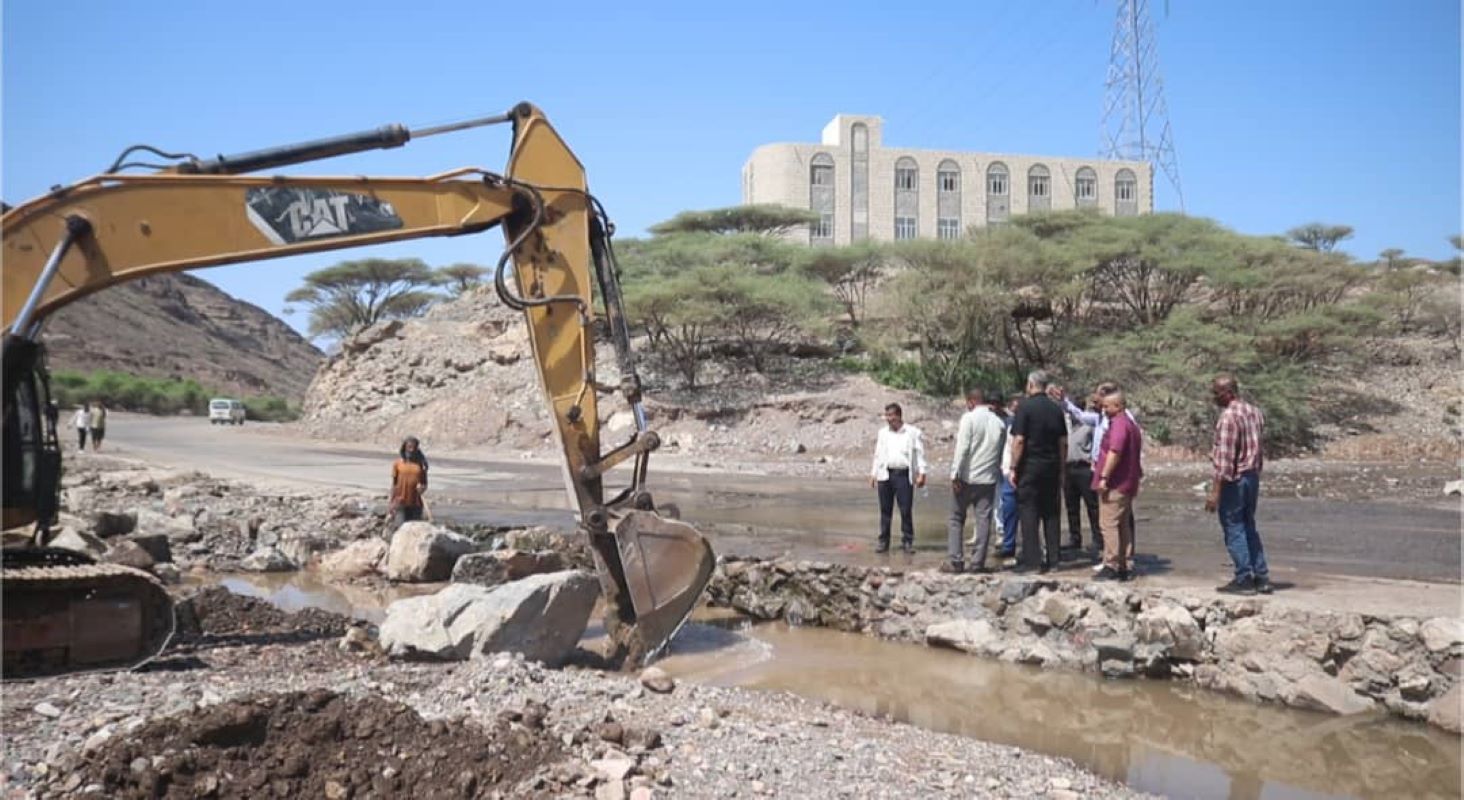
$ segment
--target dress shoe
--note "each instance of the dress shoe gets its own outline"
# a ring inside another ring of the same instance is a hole
[[[1104,565],[1093,577],[1093,581],[1121,581],[1123,578],[1123,573],[1117,570],[1112,569]]]
[[[1243,578],[1237,578],[1224,585],[1217,587],[1216,590],[1218,593],[1235,595],[1252,596],[1256,594],[1256,588],[1253,580],[1248,577]]]

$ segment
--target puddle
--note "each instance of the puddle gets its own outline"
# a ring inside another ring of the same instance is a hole
[[[922,727],[1064,757],[1139,789],[1172,797],[1279,800],[1327,797],[1458,797],[1461,789],[1460,738],[1417,724],[1382,717],[1346,718],[1285,708],[1260,706],[1191,687],[1156,681],[1107,681],[1085,674],[1050,671],[834,631],[767,624],[732,630],[695,622],[687,625],[660,666],[682,679],[716,685],[781,690]]]
[[[1420,724],[1377,716],[1347,718],[1252,703],[1191,687],[1160,681],[1108,681],[1086,674],[1045,670],[852,634],[773,623],[754,625],[724,609],[700,609],[658,664],[678,678],[705,684],[784,691],[925,728],[1064,757],[1141,790],[1172,797],[1235,800],[1295,800],[1336,797],[1440,798],[1461,796],[1460,739]],[[260,597],[288,611],[315,607],[379,623],[391,600],[437,591],[443,584],[367,587],[329,583],[310,573],[223,575],[217,582],[236,593]],[[598,608],[585,635],[587,647],[603,636]]]
[[[264,599],[283,610],[293,612],[308,608],[315,608],[375,623],[383,621],[386,606],[397,599],[434,593],[447,584],[384,585],[376,586],[326,582],[314,573],[301,571],[290,573],[234,573],[197,581],[201,583],[216,583],[237,594]]]

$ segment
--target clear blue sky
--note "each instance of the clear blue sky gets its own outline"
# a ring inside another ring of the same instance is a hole
[[[126,145],[138,142],[204,154],[230,153],[399,122],[413,126],[496,112],[526,98],[542,106],[579,155],[623,235],[634,235],[678,211],[738,203],[740,166],[755,146],[774,141],[813,141],[835,112],[882,114],[886,145],[1061,155],[1095,155],[1114,12],[1109,0],[787,3],[717,3],[255,2],[249,3],[8,0],[3,9],[2,193],[11,204],[99,171]],[[1274,233],[1311,220],[1350,224],[1358,230],[1345,249],[1365,259],[1390,246],[1433,259],[1447,256],[1460,223],[1460,12],[1457,0],[1169,3],[1153,0],[1160,55],[1188,210],[1247,233]],[[503,167],[507,147],[506,128],[427,139],[403,149],[320,162],[309,173],[423,175],[457,166]],[[369,252],[359,250],[207,270],[201,276],[277,314],[304,272]],[[492,263],[502,242],[493,234],[378,247],[371,255],[422,257],[434,266],[457,261]],[[1157,179],[1159,208],[1176,208],[1173,194]]]

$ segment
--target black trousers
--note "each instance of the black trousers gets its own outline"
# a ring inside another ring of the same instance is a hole
[[[1058,565],[1060,557],[1061,521],[1062,463],[1047,464],[1024,464],[1022,471],[1018,476],[1017,495],[1021,537],[1020,563],[1025,566]],[[1039,523],[1043,529],[1039,538]],[[1045,558],[1042,544],[1045,539]]]
[[[88,429],[83,427],[76,428],[79,439],[79,450],[85,450],[88,433]]]
[[[1086,506],[1093,548],[1101,551],[1103,539],[1099,521],[1097,492],[1092,487],[1093,470],[1090,464],[1079,461],[1066,464],[1066,483],[1064,489],[1064,504],[1067,514],[1070,544],[1076,547],[1081,547],[1081,527],[1082,507]]]
[[[909,469],[903,470],[889,470],[889,479],[877,483],[881,515],[880,520],[879,545],[885,547],[889,546],[891,534],[891,523],[895,504],[898,503],[901,519],[902,545],[913,545],[914,538],[912,505],[913,501],[913,489]]]

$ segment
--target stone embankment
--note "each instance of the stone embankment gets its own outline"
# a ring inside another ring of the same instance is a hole
[[[1140,585],[999,576],[957,575],[788,560],[728,559],[720,561],[709,591],[712,602],[758,618],[863,633],[899,641],[925,643],[1012,662],[1096,672],[1114,678],[1143,677],[1178,679],[1252,700],[1344,714],[1379,710],[1460,732],[1460,676],[1464,669],[1464,621],[1457,617],[1425,619],[1352,614],[1297,608],[1272,598],[1223,599],[1208,592],[1148,589]]]

